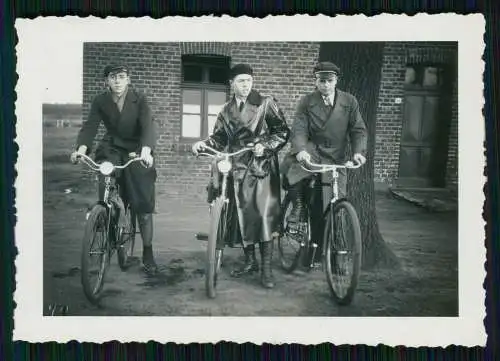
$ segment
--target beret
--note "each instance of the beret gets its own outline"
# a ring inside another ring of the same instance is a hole
[[[230,71],[230,78],[232,79],[238,75],[241,74],[247,74],[253,76],[253,70],[250,65],[246,64],[237,64],[233,66]]]
[[[103,73],[104,77],[106,77],[111,74],[113,73],[124,72],[128,73],[128,71],[129,71],[127,66],[118,64],[110,64],[112,65],[107,65],[104,69]]]
[[[340,68],[336,65],[330,62],[319,62],[314,68],[313,73],[323,78],[326,77],[330,77],[333,75],[340,75]]]

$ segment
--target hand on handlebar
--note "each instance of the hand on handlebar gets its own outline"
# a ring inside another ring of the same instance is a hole
[[[365,164],[366,160],[366,159],[363,155],[359,153],[355,153],[353,156],[353,159],[355,163],[357,163],[361,165]]]
[[[82,145],[75,151],[71,153],[70,158],[71,163],[76,164],[81,155],[86,155],[87,146]]]
[[[206,145],[204,141],[199,141],[195,143],[194,143],[192,147],[192,152],[195,154],[193,155],[198,155],[199,152],[204,150]]]
[[[311,155],[306,151],[300,151],[296,156],[296,158],[299,163],[310,162],[311,162]]]
[[[149,168],[150,167],[153,165],[154,160],[152,155],[151,154],[151,149],[147,147],[143,147],[141,151],[141,155],[140,156],[141,160],[145,166]]]
[[[253,147],[253,151],[256,157],[262,157],[264,155],[265,147],[261,144],[257,144]]]

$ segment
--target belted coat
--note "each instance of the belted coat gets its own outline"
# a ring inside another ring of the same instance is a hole
[[[207,145],[219,150],[234,152],[244,147],[249,143],[260,143],[265,147],[264,156],[256,157],[252,151],[242,153],[232,158],[232,181],[236,211],[242,244],[270,241],[273,237],[273,232],[279,232],[281,212],[280,214],[281,193],[278,157],[278,152],[287,143],[290,132],[283,113],[279,108],[274,98],[270,96],[264,96],[252,89],[241,112],[238,110],[236,101],[234,97],[223,106],[216,121],[213,133],[206,141]]]

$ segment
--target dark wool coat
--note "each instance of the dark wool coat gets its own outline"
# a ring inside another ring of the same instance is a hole
[[[315,91],[306,95],[301,98],[297,107],[290,137],[291,147],[281,166],[281,171],[286,177],[288,183],[292,185],[312,175],[300,166],[295,157],[298,152],[305,150],[312,155],[312,162],[341,164],[347,160],[345,156],[347,143],[350,139],[352,153],[358,153],[365,154],[367,145],[367,130],[359,109],[359,104],[354,96],[337,89],[332,110],[328,107],[319,91]]]
[[[104,92],[94,98],[89,114],[78,135],[77,146],[87,145],[87,153],[91,152],[93,142],[99,126],[102,121],[106,129],[106,133],[96,149],[96,161],[108,160],[116,164],[123,164],[128,160],[129,153],[135,152],[139,155],[143,146],[147,146],[154,150],[156,141],[156,133],[149,105],[144,95],[129,87],[127,92],[122,111],[120,112],[109,91]],[[122,172],[118,178],[122,195],[125,199],[137,213],[153,213],[155,206],[155,183],[157,174],[154,166],[147,169],[137,162],[132,164]]]

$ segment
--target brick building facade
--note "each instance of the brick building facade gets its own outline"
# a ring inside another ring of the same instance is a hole
[[[402,135],[405,113],[405,93],[411,93],[412,88],[406,89],[408,69],[417,64],[446,67],[449,75],[443,90],[448,97],[447,102],[444,106],[450,111],[443,115],[445,126],[442,152],[446,152],[445,177],[445,186],[452,188],[456,187],[458,179],[458,98],[457,60],[458,50],[456,42],[427,43],[423,42],[391,42],[385,44],[384,49],[377,117],[375,151],[375,179],[393,184],[399,177]],[[396,103],[396,99],[402,99],[401,104]]]
[[[263,93],[275,95],[288,121],[292,122],[294,109],[301,95],[314,89],[311,72],[318,58],[321,44],[312,42],[232,43],[84,43],[83,62],[83,113],[85,118],[88,113],[92,98],[104,89],[102,70],[109,62],[124,61],[131,69],[131,77],[134,87],[148,96],[158,130],[156,157],[159,174],[158,187],[172,196],[200,195],[204,198],[210,162],[206,159],[197,159],[191,155],[190,150],[192,143],[209,132],[219,108],[230,95],[225,81],[228,69],[233,63],[245,62],[251,65],[255,70],[254,87]],[[411,49],[421,49],[413,43],[388,43],[385,47],[377,122],[377,134],[375,164],[375,178],[391,183],[398,177],[399,141],[401,135],[403,110],[400,104],[394,104],[394,98],[404,97],[405,67],[411,57],[433,57],[424,53],[411,53]],[[454,105],[451,126],[447,173],[448,184],[456,183],[457,121],[456,105]],[[443,44],[443,49],[452,49],[451,45]],[[449,55],[447,50],[444,56],[448,62]]]

